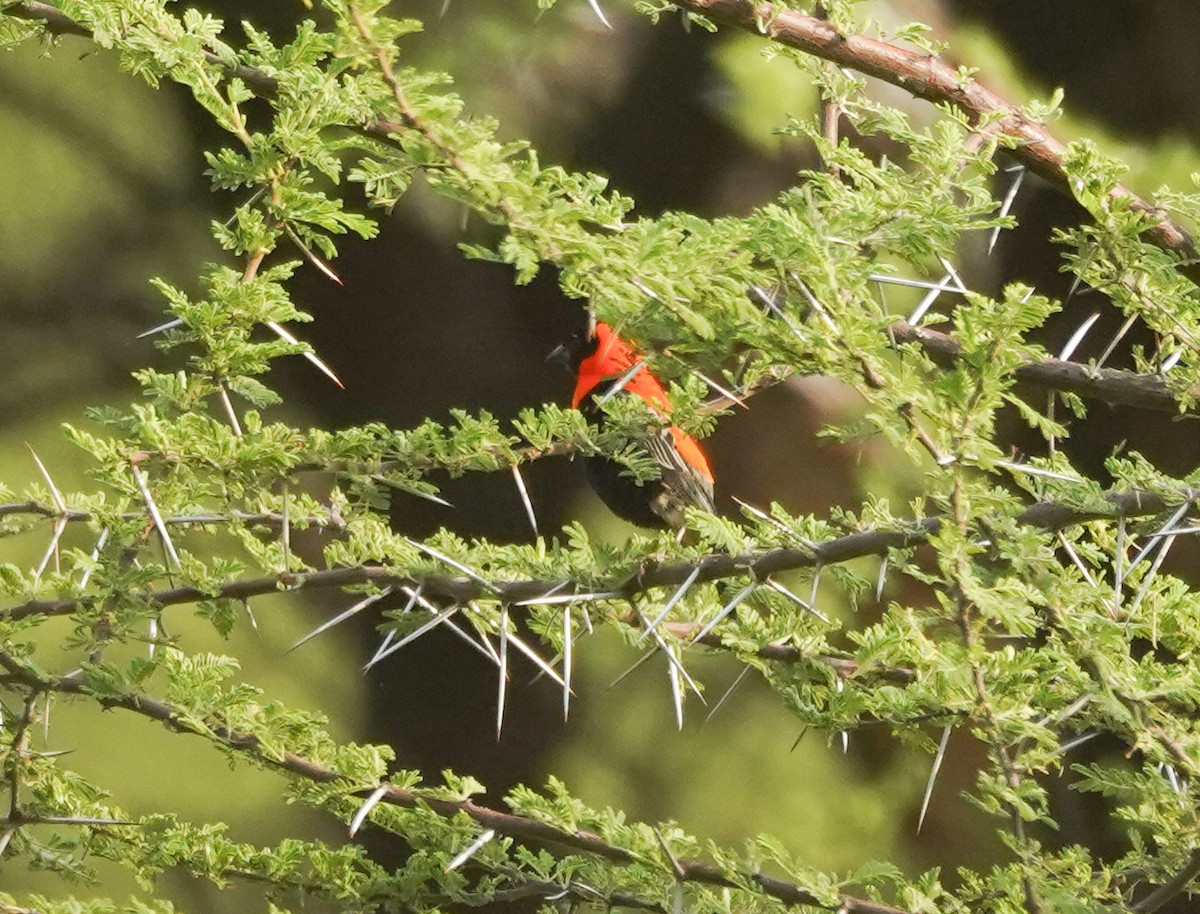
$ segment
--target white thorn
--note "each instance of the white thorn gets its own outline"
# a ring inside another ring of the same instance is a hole
[[[536,515],[521,472],[518,464],[513,464],[511,468],[517,488],[521,498],[529,521],[535,536],[539,534],[538,525]]]
[[[722,695],[709,712],[704,721],[706,723],[720,708],[751,671],[753,667],[745,666],[731,684]]]
[[[1025,166],[1019,166],[1016,170],[1016,176],[1011,183],[1005,195],[998,213],[998,218],[1003,218],[1008,215],[1025,175]],[[987,254],[991,254],[997,241],[1002,226],[997,225],[993,230],[987,248]]]
[[[477,852],[495,837],[496,833],[495,829],[487,829],[479,835],[479,837],[453,858],[445,867],[445,872],[450,872],[460,867],[470,859]]]
[[[1058,357],[1060,361],[1065,361],[1069,360],[1072,354],[1101,315],[1097,311],[1081,324],[1063,347]]]
[[[368,797],[356,812],[349,824],[349,837],[353,838],[371,811],[388,792],[388,785],[379,785]]]
[[[158,531],[168,556],[176,569],[180,568],[181,563],[162,517],[150,493],[147,482],[137,465],[131,463],[130,466],[151,517]]]
[[[700,566],[696,566],[664,606],[660,613],[648,625],[636,641],[635,646],[640,645],[651,632],[658,627],[674,607],[690,588],[700,574]]]
[[[318,357],[311,351],[301,352],[302,356],[333,381],[340,389],[345,389],[345,386],[333,371]],[[300,341],[280,324],[273,321],[268,321],[264,323],[282,339],[293,345],[300,345]]]
[[[916,831],[918,835],[921,831],[933,790],[937,775],[940,769],[948,743],[949,737],[952,729],[950,725],[946,725],[943,730],[942,736],[936,754],[924,794]]]
[[[296,649],[311,639],[346,620],[389,594],[393,589],[390,585],[381,591],[370,595],[356,603],[341,613],[323,623],[295,642],[288,650],[289,652]]]
[[[588,0],[590,7],[601,22],[608,29],[613,30],[612,26],[606,17],[597,0]]]
[[[501,737],[504,715],[506,706],[508,675],[508,645],[509,641],[508,622],[508,611],[506,607],[501,610],[499,625],[499,664],[496,721],[496,737],[499,742]]]
[[[176,318],[152,328],[137,335],[134,339],[142,339],[165,331],[184,324],[183,318]]]
[[[693,645],[700,641],[727,616],[755,589],[760,586],[758,580],[753,580],[747,584],[720,610],[716,616],[702,627],[700,631],[692,640]]]

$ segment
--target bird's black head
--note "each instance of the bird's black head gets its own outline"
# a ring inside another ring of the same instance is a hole
[[[546,358],[546,362],[555,361],[561,363],[566,370],[574,376],[581,362],[596,351],[599,341],[593,322],[589,322],[589,327],[573,334],[563,343],[553,349]]]

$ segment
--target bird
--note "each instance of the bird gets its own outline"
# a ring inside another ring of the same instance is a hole
[[[684,530],[685,524],[684,508],[691,506],[713,513],[714,477],[706,456],[696,440],[675,426],[648,432],[644,439],[636,442],[660,465],[661,476],[639,483],[621,463],[600,454],[584,458],[589,484],[605,504],[619,517],[639,527]],[[603,427],[605,415],[600,403],[609,396],[638,396],[658,415],[665,416],[671,405],[661,384],[633,349],[609,324],[597,321],[552,352],[550,358],[561,358],[576,377],[571,403],[596,425]]]

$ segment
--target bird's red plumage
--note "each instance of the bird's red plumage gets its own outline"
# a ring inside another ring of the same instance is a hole
[[[575,408],[600,384],[621,378],[637,363],[637,356],[609,325],[598,321],[595,328],[597,343],[595,350],[580,362],[572,403]],[[625,383],[623,390],[640,397],[657,413],[662,415],[670,405],[667,395],[658,380],[643,366]],[[695,440],[678,428],[673,426],[668,428],[680,457],[711,484],[713,475],[705,455]]]

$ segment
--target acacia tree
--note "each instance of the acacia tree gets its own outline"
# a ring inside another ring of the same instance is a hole
[[[1118,184],[1122,169],[1085,142],[1062,146],[1042,127],[1055,105],[1014,106],[987,89],[970,69],[946,64],[919,25],[885,34],[852,2],[829,2],[816,15],[756,0],[640,2],[641,12],[759,36],[821,88],[822,116],[781,128],[816,147],[826,165],[745,218],[642,217],[600,177],[544,165],[529,144],[499,142],[493,121],[466,117],[445,76],[405,66],[405,38],[419,23],[387,17],[373,0],[329,0],[283,44],[246,23],[237,31],[190,8],[177,16],[155,0],[8,3],[0,20],[3,43],[88,41],[119,53],[122,67],[153,84],[180,83],[230,137],[207,157],[213,187],[242,194],[231,218],[213,229],[228,258],[204,269],[202,299],[158,282],[171,316],[160,337],[176,368],[138,371],[142,399],[67,432],[91,457],[91,491],[60,492],[48,467],[42,483],[0,504],[5,532],[45,531],[49,542],[36,566],[0,565],[1,752],[9,804],[0,839],[3,870],[26,864],[77,877],[100,859],[128,868],[152,891],[157,873],[179,867],[204,880],[264,884],[276,906],[323,901],[338,909],[456,909],[490,904],[701,911],[812,909],[853,912],[1154,911],[1186,891],[1199,869],[1196,595],[1161,566],[1173,541],[1190,530],[1194,481],[1166,477],[1132,452],[1109,459],[1106,489],[1053,448],[1064,409],[1082,418],[1089,399],[1184,414],[1196,409],[1198,318],[1188,234],[1200,197],[1164,191],[1152,205]],[[729,653],[764,679],[803,725],[836,734],[877,725],[940,762],[947,740],[962,732],[987,748],[971,797],[993,819],[1008,862],[943,883],[937,871],[911,878],[884,860],[848,874],[822,873],[765,836],[737,850],[584,806],[561,783],[511,792],[503,809],[481,804],[473,778],[391,769],[388,747],[336,743],[321,719],[230,681],[237,659],[197,651],[158,624],[194,611],[223,632],[244,623],[243,604],[261,594],[344,590],[348,607],[321,629],[359,613],[379,614],[385,654],[439,626],[452,626],[497,668],[501,717],[510,655],[526,654],[570,697],[576,640],[603,625],[666,656],[678,714],[694,682],[688,664],[700,652]],[[611,455],[641,479],[656,472],[629,442],[667,419],[613,399],[603,432],[554,405],[525,411],[511,427],[465,411],[412,428],[297,429],[275,418],[274,360],[299,353],[328,370],[284,325],[308,319],[289,298],[289,280],[301,264],[329,271],[337,234],[374,235],[375,222],[346,208],[343,192],[386,212],[417,180],[495,227],[496,243],[462,251],[510,265],[519,283],[552,264],[562,290],[639,343],[654,371],[673,381],[670,422],[702,435],[731,403],[795,375],[828,375],[855,387],[868,404],[865,422],[920,470],[921,491],[904,507],[873,499],[855,513],[801,517],[747,506],[737,519],[691,513],[692,539],[637,534],[620,548],[593,543],[580,525],[526,547],[463,539],[449,529],[420,542],[388,523],[390,493],[436,494],[431,473],[515,473],[528,462],[570,453]],[[133,819],[54,751],[49,702],[64,695],[87,709],[140,716],[281,778],[281,794],[358,828],[365,820],[402,838],[411,853],[397,870],[382,868],[353,843],[334,846],[298,835],[265,850],[234,841],[219,821],[184,822],[169,809]],[[998,152],[1073,196],[1091,218],[1060,238],[1066,267],[1155,337],[1126,370],[1051,357],[1029,338],[1062,304],[1015,283],[994,299],[966,291],[950,262],[962,237],[1008,227],[1011,194],[992,192]],[[1088,845],[1047,846],[1034,830],[1054,823],[1046,776],[1104,796],[1131,841],[1123,857],[1102,860]],[[927,599],[891,603],[873,623],[827,617],[799,593],[823,580],[853,596],[871,589],[875,575],[919,582]],[[998,411],[1013,407],[1051,446],[1046,457],[1014,460],[995,431]],[[937,105],[924,129],[869,94],[864,74],[890,82]],[[875,293],[888,281],[925,289],[923,307],[903,321]],[[4,910],[110,910],[79,897],[0,899]],[[903,160],[872,158],[837,133],[840,124],[903,148]],[[1125,753],[1076,765],[1073,747],[1102,734]],[[95,548],[59,548],[66,530],[87,529]],[[320,554],[292,548],[293,533],[321,532]],[[963,295],[948,317],[926,307],[948,289]]]

